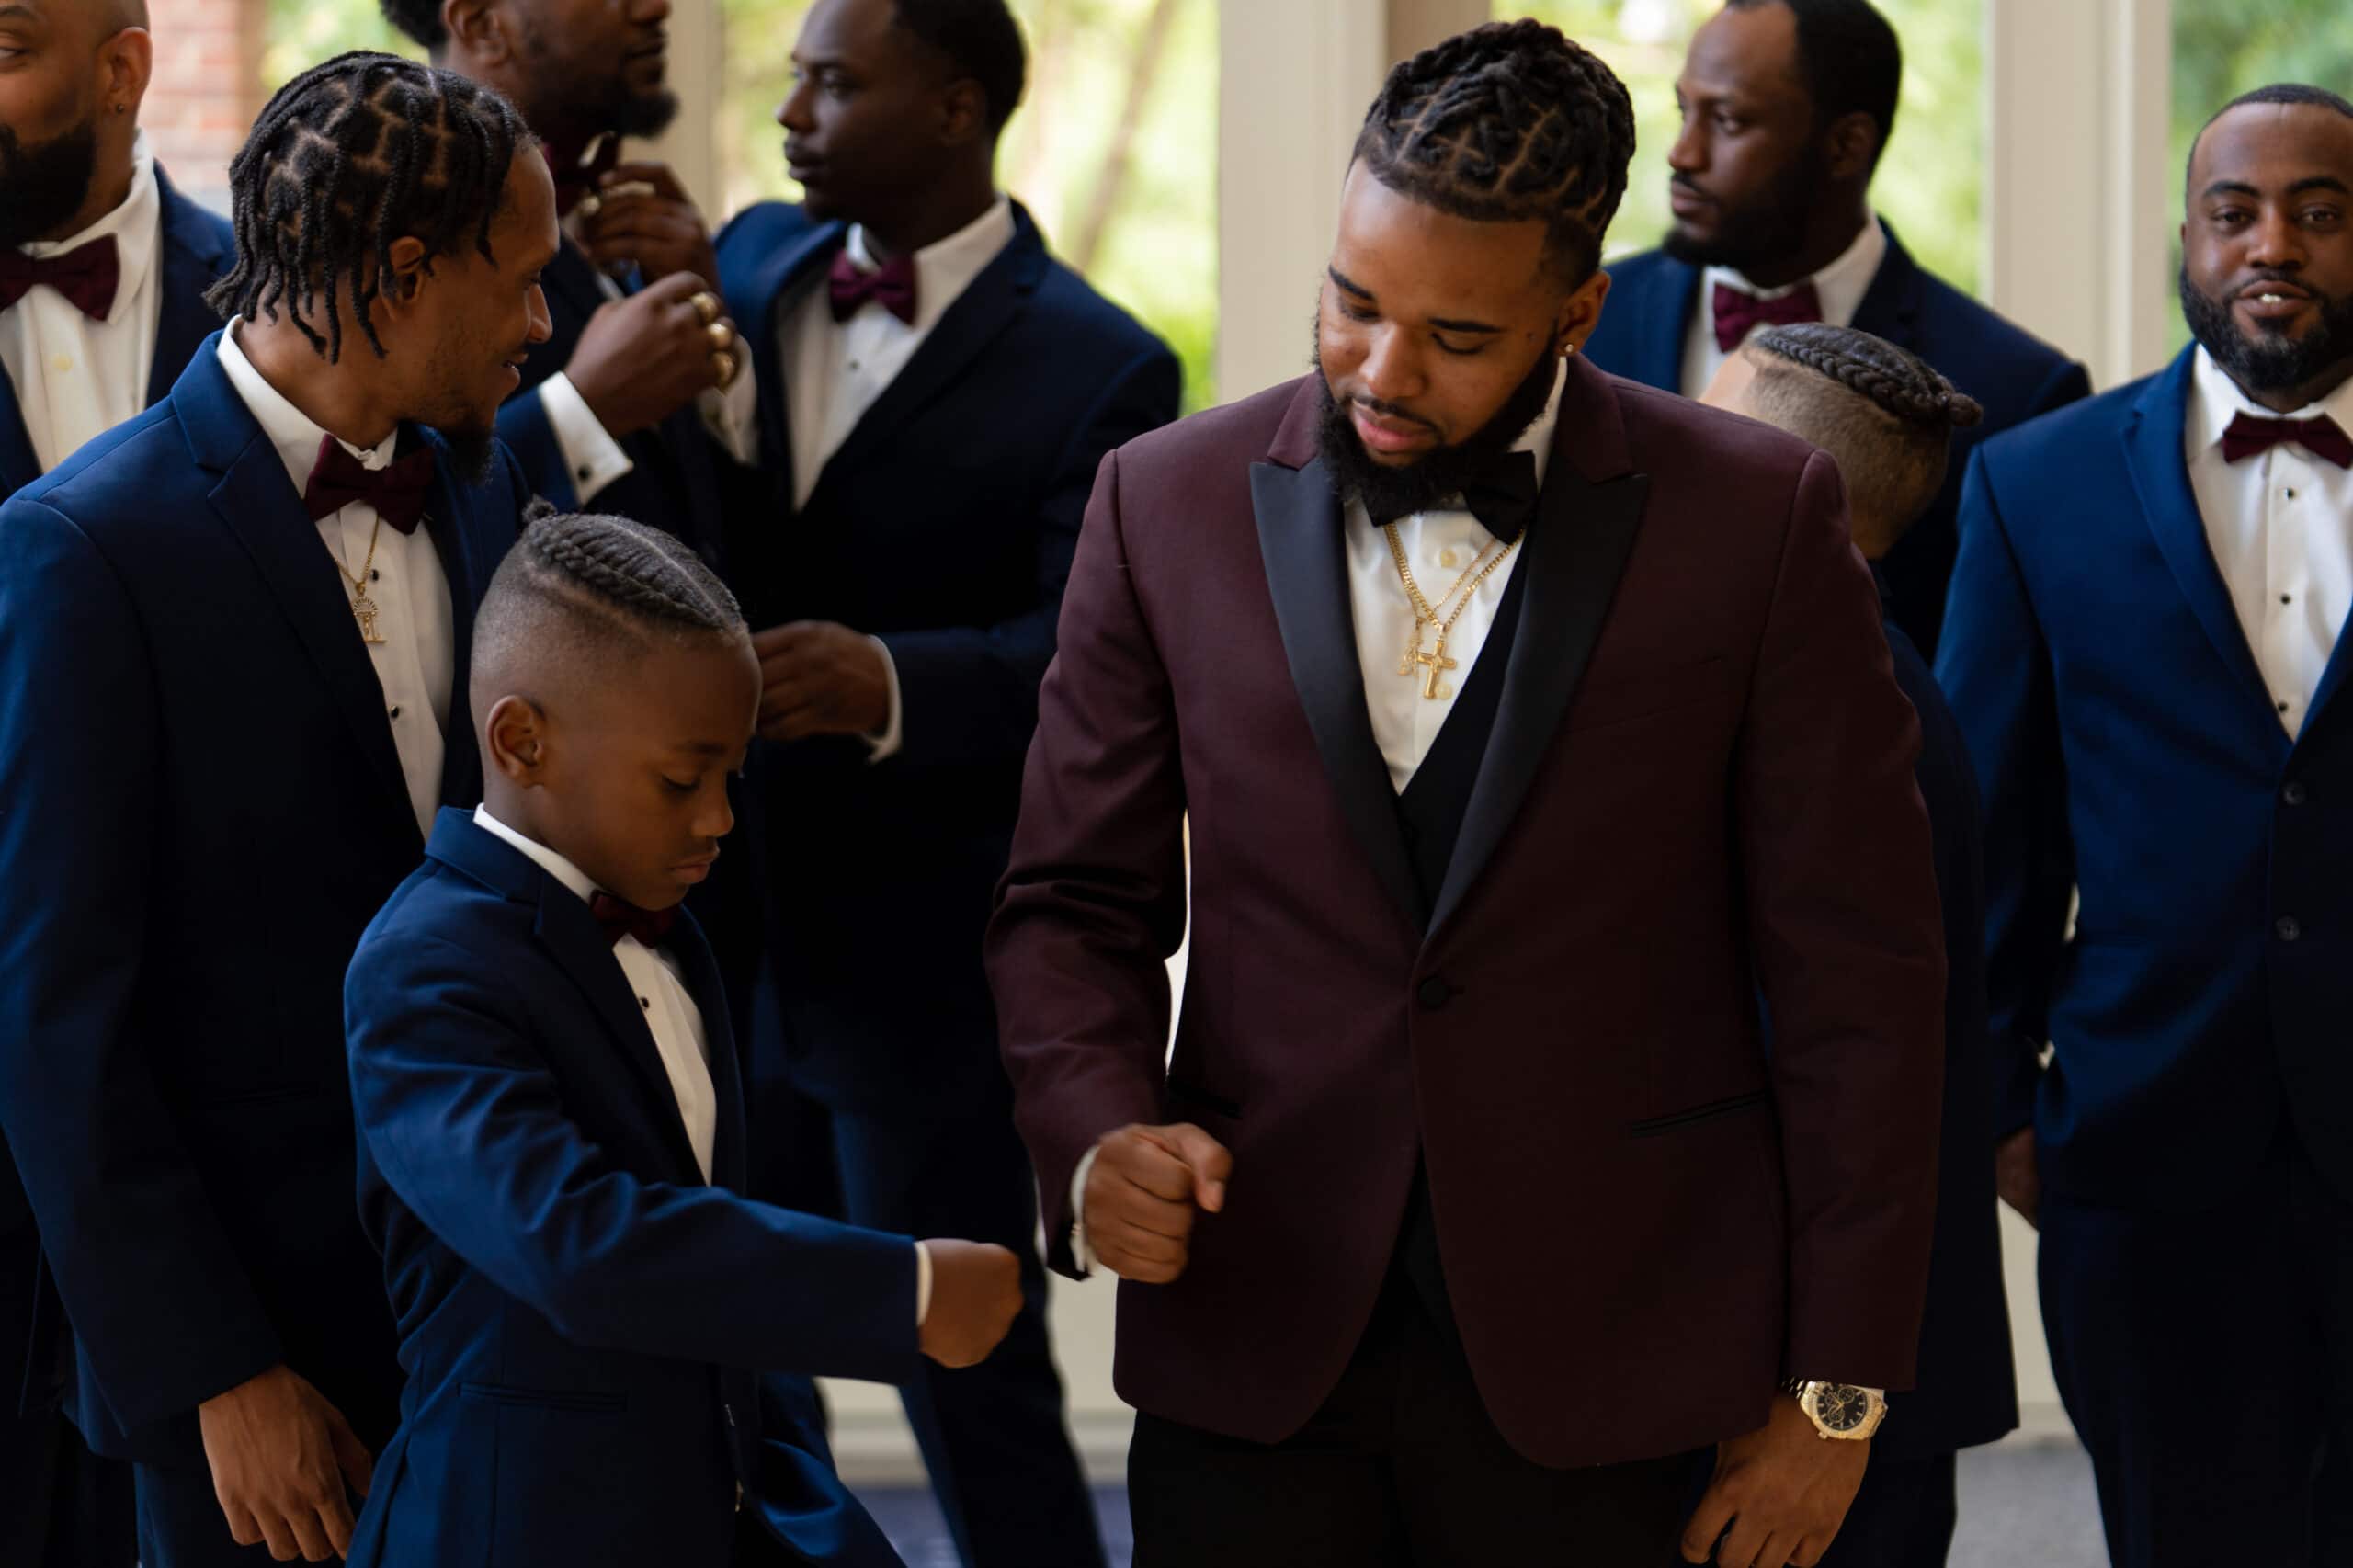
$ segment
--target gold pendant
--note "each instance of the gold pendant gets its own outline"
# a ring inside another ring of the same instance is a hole
[[[363,592],[355,597],[352,606],[352,610],[360,631],[364,644],[383,645],[388,640],[379,633],[377,624],[380,609],[371,598]]]
[[[1450,688],[1441,688],[1441,673],[1459,669],[1458,662],[1446,656],[1446,640],[1441,636],[1434,652],[1425,654],[1420,652],[1417,639],[1412,656],[1415,662],[1427,667],[1428,674],[1423,695],[1427,699],[1435,700],[1452,695]]]

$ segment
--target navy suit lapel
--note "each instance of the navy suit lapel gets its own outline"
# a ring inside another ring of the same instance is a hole
[[[1681,392],[1685,347],[1694,312],[1699,307],[1700,269],[1662,254],[1652,270],[1643,295],[1628,302],[1638,318],[1633,359],[1625,371],[1628,379],[1665,391]]]
[[[1917,339],[1917,323],[1925,300],[1925,276],[1889,226],[1883,225],[1888,247],[1879,268],[1858,307],[1851,325],[1902,347],[1914,349]]]
[[[1427,907],[1400,833],[1395,791],[1370,723],[1354,631],[1342,516],[1326,471],[1318,458],[1297,470],[1274,461],[1253,464],[1251,476],[1254,507],[1267,578],[1293,681],[1343,816],[1379,879],[1417,931],[1427,923]]]
[[[202,210],[178,194],[160,167],[156,171],[162,210],[161,243],[159,247],[161,307],[145,404],[150,407],[165,399],[207,337],[221,327],[221,320],[207,302],[204,295],[231,265],[217,225]]]
[[[608,301],[597,280],[595,264],[581,248],[567,236],[542,276],[542,286],[551,293],[559,296],[583,324]]]
[[[790,244],[764,256],[742,274],[727,278],[724,285],[733,312],[751,344],[759,380],[763,454],[767,466],[780,476],[785,496],[796,494],[790,432],[788,381],[780,350],[783,313],[796,307],[802,294],[846,241],[847,226],[838,222],[816,224]],[[722,257],[722,274],[729,271]]]
[[[21,414],[13,382],[5,373],[0,373],[0,500],[40,477],[41,472]]]
[[[666,947],[701,1015],[708,1062],[715,1093],[716,1122],[712,1165],[712,1184],[741,1192],[748,1184],[745,1109],[741,1066],[733,1050],[734,1034],[724,987],[715,957],[693,915],[683,913]]]
[[[2128,470],[2150,528],[2179,586],[2217,653],[2248,698],[2270,709],[2270,696],[2247,642],[2234,602],[2213,558],[2203,518],[2189,483],[2183,442],[2195,349],[2185,351],[2169,369],[2154,380],[2135,403],[2122,434]]]

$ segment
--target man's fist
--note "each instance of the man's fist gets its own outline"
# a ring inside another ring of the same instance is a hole
[[[1162,1126],[1129,1125],[1100,1141],[1081,1197],[1087,1244],[1097,1259],[1121,1278],[1153,1284],[1171,1282],[1183,1274],[1189,1258],[1189,1242],[1197,1213],[1221,1211],[1232,1169],[1232,1154],[1200,1127],[1186,1123]]]
[[[605,431],[617,440],[654,426],[722,381],[722,370],[743,369],[745,349],[733,324],[710,300],[698,306],[697,296],[709,294],[697,274],[683,271],[665,277],[627,298],[600,306],[585,327],[565,372]]]
[[[275,1560],[320,1562],[347,1554],[355,1524],[346,1488],[365,1495],[372,1476],[372,1459],[338,1412],[306,1381],[282,1364],[199,1406],[201,1440],[230,1535],[242,1547],[267,1543]]]
[[[949,1369],[970,1367],[986,1359],[1006,1334],[1023,1304],[1018,1262],[1014,1253],[999,1245],[959,1240],[927,1240],[920,1244],[930,1257],[932,1268],[931,1296],[918,1338],[922,1353]]]
[[[602,267],[636,265],[647,279],[684,272],[696,274],[706,288],[718,289],[718,268],[710,234],[699,213],[671,170],[665,165],[648,162],[620,165],[602,177],[594,213],[582,219],[580,230],[584,249]]]
[[[1721,1444],[1714,1475],[1681,1540],[1681,1555],[1688,1563],[1714,1562],[1730,1568],[1814,1568],[1839,1530],[1861,1484],[1870,1455],[1870,1441],[1824,1440],[1794,1398],[1776,1397],[1767,1427]]]
[[[758,716],[759,733],[772,741],[790,742],[823,735],[880,735],[890,723],[890,671],[885,656],[870,637],[835,623],[798,622],[757,632],[753,641],[764,680]]]

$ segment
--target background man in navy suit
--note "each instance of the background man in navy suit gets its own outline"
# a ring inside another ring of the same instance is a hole
[[[2112,1560],[2121,1568],[2219,1563],[2336,1564],[2353,1560],[2353,1059],[2346,1049],[2353,955],[2353,716],[2343,631],[2353,585],[2353,104],[2297,86],[2241,98],[2207,126],[2188,164],[2181,299],[2197,343],[2166,370],[1988,444],[1972,463],[1940,676],[1985,787],[1990,981],[2003,1196],[2040,1226],[2041,1301],[2060,1391],[2094,1459]]]
[[[178,195],[153,159],[138,120],[153,54],[141,0],[27,0],[0,12],[0,42],[13,67],[0,75],[0,502],[57,464],[78,447],[164,397],[217,320],[203,300],[233,253],[227,223]],[[28,1413],[18,1415],[17,1374],[29,1339],[39,1264],[38,1237],[12,1160],[0,1143],[0,1562],[51,1568],[129,1564],[134,1553],[129,1470],[92,1457],[55,1404],[48,1378],[34,1380]]]
[[[36,1334],[37,1372],[57,1364],[57,1297],[72,1327],[74,1420],[98,1451],[136,1460],[141,1562],[149,1568],[321,1557],[348,1543],[349,1497],[393,1423],[400,1380],[381,1275],[352,1208],[353,1135],[341,1032],[341,977],[362,927],[418,858],[436,808],[477,800],[481,775],[462,702],[471,607],[512,538],[525,491],[493,423],[529,346],[547,336],[537,277],[556,248],[551,181],[512,109],[468,82],[385,55],[349,55],[303,74],[272,99],[234,165],[237,263],[210,298],[240,319],[202,346],[166,399],[0,505],[0,882],[22,892],[0,952],[0,1107],[56,1286]]]
[[[1587,351],[1606,370],[1697,397],[1745,333],[1756,323],[1820,320],[1857,327],[1921,356],[1984,407],[1984,423],[1958,434],[1961,457],[1984,437],[2088,394],[2084,369],[1920,267],[1869,205],[1869,184],[1893,127],[1903,62],[1896,34],[1866,0],[1733,0],[1693,38],[1677,93],[1684,125],[1669,156],[1675,221],[1662,249],[1612,264],[1613,293]],[[1954,551],[1953,517],[1962,463],[1955,461],[1941,495],[1881,566],[1892,617],[1933,660]]]
[[[829,1110],[846,1219],[880,1229],[995,1240],[1024,1255],[1028,1307],[990,1363],[910,1384],[905,1403],[966,1562],[1027,1568],[1101,1562],[1091,1508],[1066,1434],[1046,1330],[1032,1174],[1015,1130],[979,949],[1017,812],[1021,767],[1086,495],[1103,454],[1177,413],[1180,372],[1164,345],[1051,257],[1029,215],[995,188],[993,153],[1024,86],[1024,48],[1002,0],[822,0],[807,17],[794,58],[801,76],[778,115],[806,205],[754,207],[719,242],[726,295],[753,347],[761,394],[756,425],[738,429],[739,454],[765,465],[773,483],[733,519],[727,562],[765,664],[762,733],[776,974],[792,1084]],[[765,1085],[755,1125],[769,1126],[776,1094]]]
[[[1991,1073],[1986,1044],[1981,805],[1965,743],[1927,665],[1902,630],[1891,621],[1884,627],[1898,684],[1920,718],[1923,743],[1915,769],[1932,830],[1947,959],[1944,1074],[1936,1228],[1915,1389],[1890,1396],[1891,1423],[1878,1439],[1858,1496],[1823,1568],[1933,1568],[1946,1562],[1957,1520],[1956,1451],[1996,1440],[2017,1426],[2016,1387],[1995,1187]],[[1854,329],[1808,324],[1763,328],[1729,358],[1704,400],[1774,425],[1820,447],[1836,460],[1847,487],[1856,547],[1876,568],[1943,488],[1953,433],[1982,417],[1978,405],[1914,355]]]

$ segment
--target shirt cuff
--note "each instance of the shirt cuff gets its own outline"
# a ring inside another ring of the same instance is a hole
[[[1079,1163],[1073,1181],[1071,1211],[1073,1215],[1072,1247],[1074,1267],[1081,1276],[1092,1274],[1097,1263],[1087,1239],[1085,1218],[1085,1192],[1087,1179],[1099,1150],[1099,1144],[1085,1154]]]
[[[597,494],[633,471],[633,461],[601,425],[566,373],[560,372],[542,382],[540,391],[544,412],[571,481],[577,504],[585,506]]]
[[[870,763],[880,763],[894,756],[902,749],[904,742],[902,693],[894,659],[886,644],[880,638],[870,638],[883,660],[888,687],[888,721],[882,729],[865,737],[870,747]]]
[[[927,1249],[921,1241],[915,1244],[917,1259],[917,1290],[916,1325],[920,1331],[927,1320],[933,1285],[933,1263]]]
[[[758,390],[756,368],[746,361],[733,382],[727,387],[707,389],[698,398],[698,410],[709,433],[742,464],[755,467],[759,460]],[[738,336],[739,350],[748,357],[749,347]]]

